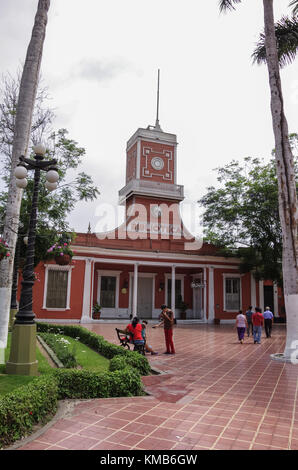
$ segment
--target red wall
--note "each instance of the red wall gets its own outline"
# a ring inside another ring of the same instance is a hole
[[[72,261],[73,269],[72,267],[71,280],[70,305],[70,310],[63,310],[57,311],[53,310],[43,309],[44,286],[45,276],[45,269],[44,263],[40,263],[35,269],[35,272],[38,279],[35,283],[33,289],[33,310],[37,318],[48,319],[72,319],[76,320],[80,319],[82,314],[84,281],[85,261]],[[18,292],[18,299],[20,298],[21,284],[19,281]],[[20,281],[22,280],[20,275]]]
[[[219,269],[214,269],[214,283],[215,287],[214,296],[214,302],[215,318],[224,319],[234,319],[239,312],[232,312],[224,311],[224,290],[223,274],[239,274],[239,270]],[[251,288],[250,273],[246,273],[241,278],[241,291],[242,295],[241,302],[243,311],[245,311],[250,304],[251,296]]]

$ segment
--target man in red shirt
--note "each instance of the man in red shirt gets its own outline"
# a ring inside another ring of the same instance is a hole
[[[255,309],[255,313],[253,313],[252,318],[253,328],[254,344],[258,343],[259,345],[261,341],[262,328],[264,321],[264,320],[261,309],[257,307]]]

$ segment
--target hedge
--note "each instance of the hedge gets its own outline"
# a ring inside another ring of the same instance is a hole
[[[113,372],[108,372],[96,373],[91,371],[72,369],[74,370],[61,369],[54,372],[55,379],[57,380],[60,399],[73,398],[79,399],[102,398],[142,395],[142,384],[140,375],[131,367],[127,366],[121,370],[116,370]]]
[[[38,332],[44,331],[67,335],[78,339],[104,356],[111,359],[109,371],[100,373],[85,370],[69,369],[57,369],[50,373],[36,378],[29,383],[0,398],[0,448],[7,446],[29,433],[35,424],[46,421],[56,412],[58,399],[81,399],[135,396],[143,394],[141,375],[148,375],[150,371],[149,363],[145,357],[136,352],[124,350],[121,346],[110,344],[102,337],[79,326],[62,326],[37,323]]]
[[[0,402],[0,448],[7,445],[24,436],[32,430],[33,426],[40,422],[46,422],[48,418],[55,414],[57,409],[58,389],[58,383],[49,375],[45,375],[35,379],[27,385],[20,387],[12,392],[1,397]]]
[[[37,332],[44,332],[62,334],[75,338],[108,359],[110,359],[120,355],[125,357],[126,363],[138,370],[141,375],[149,375],[151,371],[150,365],[146,357],[137,352],[127,350],[120,346],[108,342],[103,337],[80,326],[76,325],[62,325],[43,323],[37,323]]]

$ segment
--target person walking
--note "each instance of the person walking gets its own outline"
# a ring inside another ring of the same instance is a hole
[[[273,313],[270,311],[270,307],[268,305],[265,310],[263,315],[264,319],[264,323],[266,336],[267,338],[271,337],[272,328],[274,317]]]
[[[240,343],[243,344],[244,340],[245,331],[248,326],[248,324],[245,315],[242,314],[242,310],[240,310],[239,313],[236,318],[236,326],[238,334],[238,338]]]
[[[256,307],[255,309],[255,313],[253,313],[252,318],[253,328],[254,344],[258,343],[259,345],[261,342],[262,327],[264,322],[264,318],[262,314],[262,310],[260,308]]]
[[[159,326],[163,325],[164,329],[165,340],[166,346],[166,350],[164,354],[175,354],[175,350],[173,340],[173,334],[174,316],[173,312],[169,309],[168,309],[166,305],[163,304],[161,307],[162,312],[161,313],[160,320],[161,320],[159,324],[155,325],[153,325],[153,328],[159,327]]]
[[[249,306],[247,311],[246,312],[247,328],[247,335],[249,338],[250,334],[250,330],[252,335],[253,335],[253,330],[252,317],[253,313],[252,306]]]

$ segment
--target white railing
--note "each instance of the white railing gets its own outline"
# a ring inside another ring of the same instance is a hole
[[[141,194],[143,193],[146,194],[173,198],[184,199],[184,186],[180,185],[166,183],[153,181],[135,180],[131,180],[128,184],[119,191],[119,197],[120,201],[124,199],[131,193],[135,192]]]

